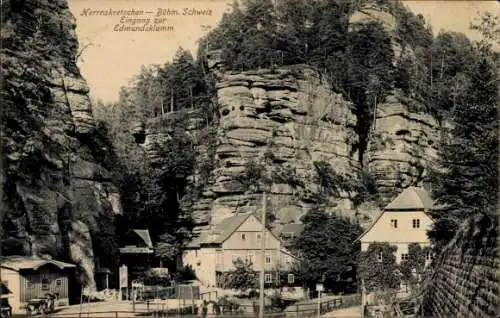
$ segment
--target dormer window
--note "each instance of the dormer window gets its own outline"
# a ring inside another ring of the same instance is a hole
[[[418,219],[414,219],[413,218],[412,223],[413,228],[420,228],[420,220]]]
[[[398,224],[397,225],[397,220],[395,219],[391,219],[391,227],[393,228],[397,228]]]

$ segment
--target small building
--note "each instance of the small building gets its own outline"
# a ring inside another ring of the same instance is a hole
[[[238,259],[251,262],[253,270],[258,271],[262,270],[261,259],[261,248],[262,236],[260,220],[251,213],[245,213],[224,219],[210,230],[200,236],[189,243],[183,252],[182,259],[184,265],[192,267],[201,283],[207,286],[216,286],[218,277],[223,273],[233,271],[235,267],[233,262]],[[268,229],[265,236],[265,283],[269,284],[282,279],[284,274],[287,278],[284,283],[294,284],[295,280],[291,269],[297,258],[284,248],[280,240]]]
[[[125,265],[127,269],[128,282],[141,277],[146,272],[151,268],[151,256],[154,252],[153,249],[153,245],[148,229],[134,229],[125,235],[121,243],[120,254],[120,265]]]
[[[362,235],[355,240],[361,242],[361,252],[367,251],[370,244],[375,243],[382,243],[386,242],[393,246],[397,247],[396,256],[396,262],[399,264],[403,260],[408,259],[408,246],[413,243],[419,244],[423,248],[431,245],[426,232],[431,228],[433,222],[427,212],[433,207],[433,201],[429,195],[424,189],[415,187],[409,187],[402,192],[391,202],[385,207],[380,215]],[[426,257],[430,260],[431,256],[430,254]]]
[[[0,259],[0,267],[2,282],[12,293],[9,296],[9,303],[12,307],[12,313],[24,313],[25,308],[28,301],[44,297],[48,294],[57,294],[57,299],[56,306],[63,306],[69,304],[69,283],[68,278],[72,273],[76,265],[45,258],[34,256],[11,256]]]

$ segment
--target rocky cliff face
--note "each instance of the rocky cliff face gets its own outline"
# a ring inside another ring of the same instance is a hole
[[[437,150],[441,130],[437,121],[423,110],[415,111],[405,103],[405,98],[396,92],[386,98],[385,102],[378,105],[366,155],[366,162],[368,169],[374,176],[383,200],[388,203],[400,190],[409,186],[425,186],[429,170],[438,159]]]
[[[75,59],[78,45],[75,32],[75,21],[65,1],[29,0],[23,1],[6,1],[2,3],[2,75],[5,85],[2,91],[3,111],[2,126],[2,172],[1,179],[2,199],[0,222],[3,254],[43,254],[80,264],[88,278],[88,286],[92,288],[95,260],[93,245],[102,229],[102,219],[112,219],[113,215],[122,213],[118,191],[111,181],[110,173],[98,162],[106,161],[110,154],[104,143],[97,136],[87,84],[78,71]]]
[[[360,168],[356,150],[357,139],[354,130],[356,119],[351,110],[351,105],[340,96],[331,92],[327,84],[321,81],[321,76],[308,67],[303,65],[273,70],[263,70],[241,73],[223,72],[215,57],[211,62],[212,69],[217,75],[217,101],[220,117],[216,134],[215,168],[211,175],[211,181],[204,191],[203,196],[194,207],[196,219],[200,222],[216,222],[235,213],[254,210],[261,205],[260,195],[248,193],[240,181],[246,166],[252,160],[260,162],[266,152],[272,153],[273,160],[268,165],[269,170],[279,166],[286,166],[306,185],[302,188],[296,188],[284,183],[274,183],[270,189],[268,205],[275,214],[278,223],[287,223],[298,220],[310,204],[307,198],[307,193],[316,191],[316,184],[311,181],[315,173],[313,163],[321,161],[330,163],[337,172],[351,178],[357,178],[357,173]],[[158,127],[151,130],[151,125],[144,145],[151,159],[158,157],[152,149],[161,149],[156,145],[164,139],[165,130]],[[350,193],[343,193],[342,199],[332,203],[330,208],[354,214]]]
[[[352,112],[352,105],[339,94],[333,93],[320,75],[306,65],[298,65],[269,70],[258,70],[240,73],[227,71],[221,63],[217,52],[209,52],[207,64],[218,80],[216,98],[220,113],[216,136],[216,167],[212,172],[211,182],[205,189],[203,196],[194,207],[199,220],[211,219],[215,222],[234,213],[255,209],[260,206],[260,195],[246,193],[238,181],[247,162],[262,159],[264,153],[271,152],[274,160],[267,168],[289,165],[300,180],[306,184],[305,190],[292,187],[288,184],[274,184],[271,189],[269,203],[280,223],[296,222],[310,205],[306,193],[314,192],[318,186],[312,180],[315,174],[312,162],[324,161],[330,164],[336,172],[358,182],[358,171],[363,168],[370,172],[376,181],[383,203],[389,201],[403,189],[409,186],[424,186],[429,169],[437,159],[437,144],[442,130],[435,119],[408,97],[394,89],[384,101],[378,103],[367,143],[368,147],[362,155],[363,162],[359,162],[357,150],[360,137],[355,133],[356,117]],[[372,21],[380,21],[390,37],[396,61],[402,57],[411,57],[413,53],[410,46],[401,46],[395,33],[397,27],[395,19],[388,8],[367,2],[360,10],[354,13],[349,21],[350,31]],[[368,222],[377,215],[378,206],[369,202],[355,208],[351,199],[353,194],[344,192],[340,200],[330,203],[330,210],[336,210],[348,215],[371,214],[369,218],[361,221]],[[157,138],[163,129],[150,130],[150,140]]]
[[[420,105],[414,100],[394,89],[383,102],[377,105],[373,122],[369,136],[368,145],[363,163],[375,178],[383,202],[387,203],[403,189],[409,186],[425,186],[428,177],[429,169],[437,160],[437,147],[442,129],[436,119],[425,111],[425,105]],[[352,15],[349,21],[350,30],[354,30],[360,26],[372,22],[379,22],[390,37],[394,54],[394,65],[399,58],[415,59],[414,52],[410,46],[401,44],[396,34],[397,22],[389,7],[384,5],[367,2]]]

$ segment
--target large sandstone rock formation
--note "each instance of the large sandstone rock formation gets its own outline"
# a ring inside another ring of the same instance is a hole
[[[402,189],[411,186],[424,186],[428,178],[429,170],[438,160],[437,149],[441,130],[438,122],[430,115],[422,111],[415,111],[406,105],[403,98],[396,93],[386,98],[385,102],[378,105],[372,131],[365,156],[368,168],[377,181],[377,185],[384,201],[389,201]]]
[[[76,67],[77,41],[75,31],[75,21],[65,1],[28,0],[24,1],[7,1],[2,3],[2,76],[4,80],[2,92],[3,113],[1,126],[2,160],[0,222],[3,254],[44,254],[80,264],[88,278],[88,286],[92,289],[95,263],[92,238],[100,232],[100,218],[109,218],[121,213],[119,193],[111,181],[110,173],[98,162],[105,161],[110,154],[100,139],[96,137],[96,125],[93,118],[88,86]]]
[[[210,219],[214,222],[237,212],[252,210],[260,206],[260,195],[246,193],[239,179],[246,164],[251,160],[261,160],[264,152],[271,152],[275,161],[268,165],[269,170],[276,166],[289,165],[297,174],[298,178],[306,184],[306,189],[298,189],[286,184],[274,184],[271,189],[269,202],[270,210],[275,212],[279,223],[297,221],[310,205],[304,192],[314,192],[317,185],[311,182],[314,171],[312,163],[316,161],[324,161],[330,164],[336,172],[357,182],[359,169],[364,168],[375,178],[383,203],[391,200],[403,189],[409,186],[423,186],[429,174],[429,169],[437,159],[437,145],[442,130],[437,121],[425,111],[425,107],[415,108],[415,101],[395,90],[383,101],[378,104],[367,143],[368,147],[361,156],[357,153],[359,138],[354,129],[357,119],[351,111],[352,105],[339,94],[333,93],[317,72],[307,65],[302,65],[250,71],[240,73],[226,70],[217,51],[207,53],[207,65],[217,78],[217,93],[215,98],[220,112],[220,121],[217,126],[215,159],[216,167],[212,172],[211,183],[204,188],[203,197],[194,205],[195,217],[201,222]],[[350,32],[371,21],[380,21],[391,39],[395,65],[399,58],[412,58],[414,54],[410,46],[402,46],[396,35],[396,21],[389,7],[367,1],[349,20]],[[351,200],[353,193],[342,193],[342,199],[331,203],[331,211],[335,210],[351,216],[372,214],[359,220],[367,225],[379,212],[379,205],[368,201],[354,209]],[[155,140],[164,139],[165,128],[154,126],[146,139]],[[146,148],[156,148],[160,143],[153,147],[146,142]],[[152,159],[160,155],[149,152]]]
[[[357,173],[360,168],[356,150],[357,139],[354,129],[356,119],[351,110],[351,104],[345,101],[340,95],[332,93],[328,86],[315,71],[304,65],[272,70],[263,70],[241,73],[224,72],[215,60],[210,62],[218,77],[217,88],[217,99],[220,115],[216,136],[215,169],[201,199],[195,205],[195,218],[201,222],[214,222],[238,212],[255,210],[261,203],[259,194],[248,193],[240,181],[245,168],[251,160],[261,161],[265,152],[273,153],[273,159],[268,168],[288,165],[305,184],[305,189],[297,189],[288,184],[278,183],[273,184],[270,189],[268,206],[276,215],[278,224],[297,221],[309,205],[305,192],[314,192],[316,185],[311,181],[314,174],[313,162],[326,161],[339,173],[357,179]],[[166,129],[150,124],[144,147],[152,160],[159,156],[153,149],[161,149],[161,142],[167,140]],[[349,192],[344,194],[342,199],[331,204],[331,208],[354,214]]]

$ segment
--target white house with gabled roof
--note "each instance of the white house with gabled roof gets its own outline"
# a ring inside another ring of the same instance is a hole
[[[262,266],[260,261],[262,256],[261,249],[262,236],[260,220],[253,213],[245,213],[232,216],[221,221],[213,226],[211,230],[192,240],[185,248],[182,255],[183,265],[191,266],[194,270],[198,279],[206,286],[218,286],[217,278],[221,273],[233,271],[235,267],[233,262],[238,259],[251,262],[255,271],[262,271]],[[280,273],[287,273],[286,284],[294,285],[295,279],[290,271],[297,258],[282,246],[280,239],[273,234],[270,230],[266,229],[264,240],[265,240],[265,284],[271,284],[281,277]]]
[[[361,241],[361,252],[367,251],[370,244],[375,243],[382,243],[386,242],[397,247],[396,256],[396,262],[399,263],[408,257],[408,246],[413,243],[417,243],[422,247],[430,246],[430,241],[427,235],[427,231],[431,228],[433,222],[427,212],[433,207],[433,201],[430,196],[424,189],[416,187],[409,187],[401,193],[390,203],[385,207],[380,215],[364,233],[355,241]],[[431,254],[426,257],[430,260]]]

